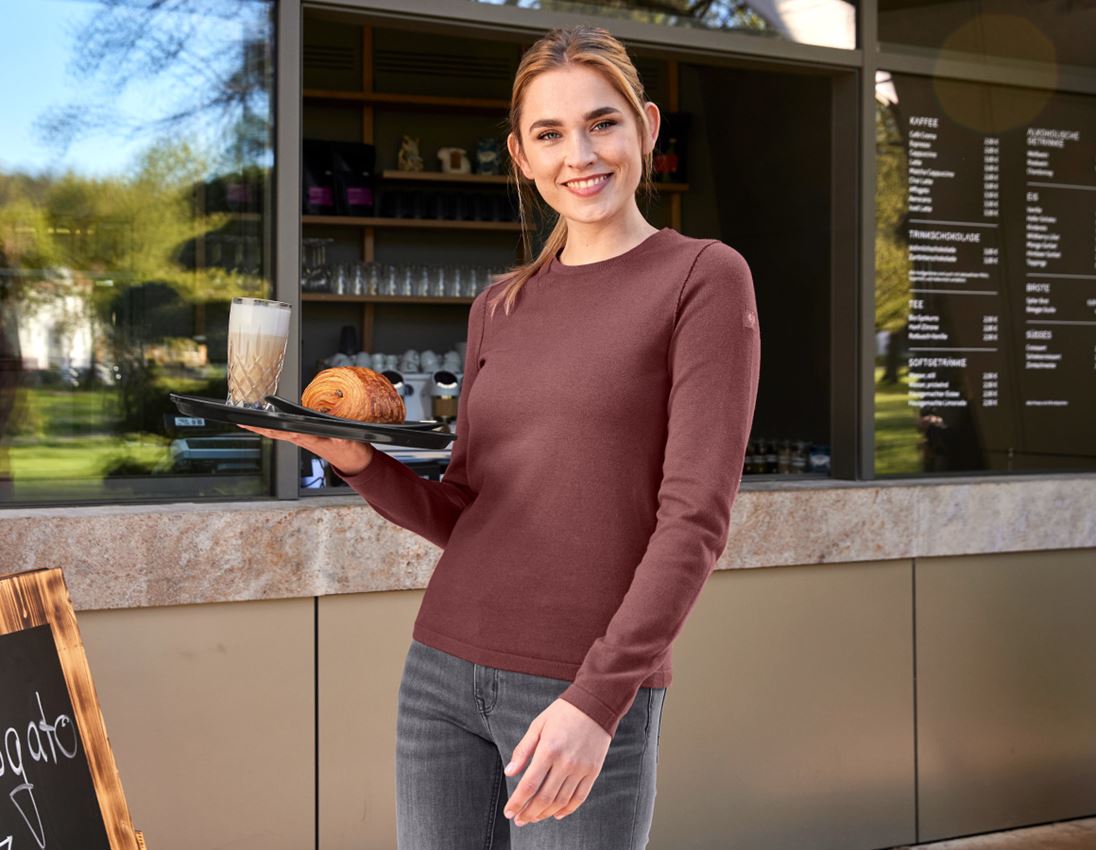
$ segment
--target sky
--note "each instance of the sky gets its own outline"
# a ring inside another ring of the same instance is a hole
[[[65,69],[73,46],[69,29],[85,20],[92,10],[89,4],[78,2],[56,2],[52,0],[0,0],[4,48],[0,53],[0,80],[6,81],[0,91],[0,165],[5,171],[22,170],[36,173],[46,167],[63,167],[68,164],[81,173],[100,176],[122,171],[140,145],[95,138],[77,140],[62,161],[45,148],[33,132],[33,123],[47,106],[60,106],[71,98],[75,83]]]
[[[152,141],[149,136],[130,140],[120,133],[94,133],[75,139],[64,155],[45,145],[34,129],[34,122],[50,107],[62,107],[78,98],[80,82],[67,67],[74,48],[74,34],[99,7],[88,0],[0,0],[0,35],[5,49],[0,50],[0,170],[30,172],[73,170],[87,176],[103,177],[126,174],[136,155]],[[177,83],[163,77],[128,86],[113,103],[114,108],[129,116],[147,116],[155,103],[162,112],[184,94]],[[202,21],[205,26],[218,26],[218,39],[224,42],[224,18],[216,21]]]

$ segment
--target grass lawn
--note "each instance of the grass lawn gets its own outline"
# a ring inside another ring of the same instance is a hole
[[[921,436],[916,427],[916,408],[907,405],[907,366],[900,366],[897,385],[881,385],[880,380],[884,372],[882,365],[875,368],[875,470],[877,475],[917,473],[921,471],[921,458],[919,444]]]
[[[166,468],[170,465],[169,438],[156,434],[120,434],[121,407],[118,389],[111,388],[74,389],[58,387],[32,387],[21,390],[16,417],[4,446],[0,464],[8,467],[15,485],[17,498],[81,498],[101,494],[106,470],[111,464],[122,459],[152,467]]]
[[[121,407],[118,390],[111,388],[74,389],[49,387],[33,387],[22,390],[16,421],[6,445],[12,474],[16,482],[47,479],[101,480],[109,462],[124,458],[147,464],[169,463],[168,438],[157,434],[120,434]]]
[[[123,456],[152,464],[162,460],[165,464],[170,462],[166,440],[151,437],[145,440],[125,440],[115,436],[100,435],[86,437],[11,445],[7,450],[13,475],[16,481],[35,479],[101,479],[106,465],[115,458]]]

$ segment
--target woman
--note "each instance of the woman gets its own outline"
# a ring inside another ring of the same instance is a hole
[[[739,486],[758,382],[759,334],[751,273],[740,253],[716,240],[693,239],[646,222],[635,201],[640,183],[647,191],[660,118],[623,46],[603,29],[581,26],[553,30],[526,51],[514,81],[508,142],[516,181],[524,194],[532,186],[560,217],[538,258],[491,283],[472,303],[456,442],[443,481],[428,481],[369,444],[266,431],[317,453],[382,516],[444,548],[420,607],[400,686],[397,731],[397,837],[400,850],[467,848],[643,848],[652,821],[661,713],[671,676],[670,647],[727,541],[730,510]],[[531,198],[521,199],[523,221]]]

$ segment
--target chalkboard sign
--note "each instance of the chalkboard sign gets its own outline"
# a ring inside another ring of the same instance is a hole
[[[73,719],[74,714],[49,624],[2,635],[0,639],[0,729],[2,735],[0,792],[0,846],[20,847],[20,838],[33,839],[39,848],[80,846],[89,850],[110,850],[95,794],[86,755]]]
[[[62,573],[57,568],[0,577],[0,850],[139,850],[138,836],[132,826]]]

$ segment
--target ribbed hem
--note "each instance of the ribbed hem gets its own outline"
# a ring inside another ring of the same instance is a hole
[[[342,471],[333,464],[329,464],[332,471],[352,488],[357,489],[358,486],[363,485],[381,473],[385,462],[401,463],[381,450],[374,448],[374,453],[368,465],[358,473],[350,475]]]
[[[613,710],[587,691],[573,683],[581,664],[525,656],[479,647],[428,627],[416,620],[413,626],[412,637],[422,643],[470,662],[525,674],[556,679],[572,683],[560,696],[593,719],[613,737],[620,720]],[[647,677],[638,687],[662,688],[670,686],[672,679],[672,668],[662,668]]]
[[[623,714],[619,714],[606,705],[600,700],[573,682],[559,697],[578,708],[600,725],[613,738]]]
[[[581,665],[565,662],[527,657],[495,650],[481,648],[429,628],[416,621],[413,627],[412,636],[423,643],[475,663],[523,673],[557,679],[567,682],[572,682]]]

